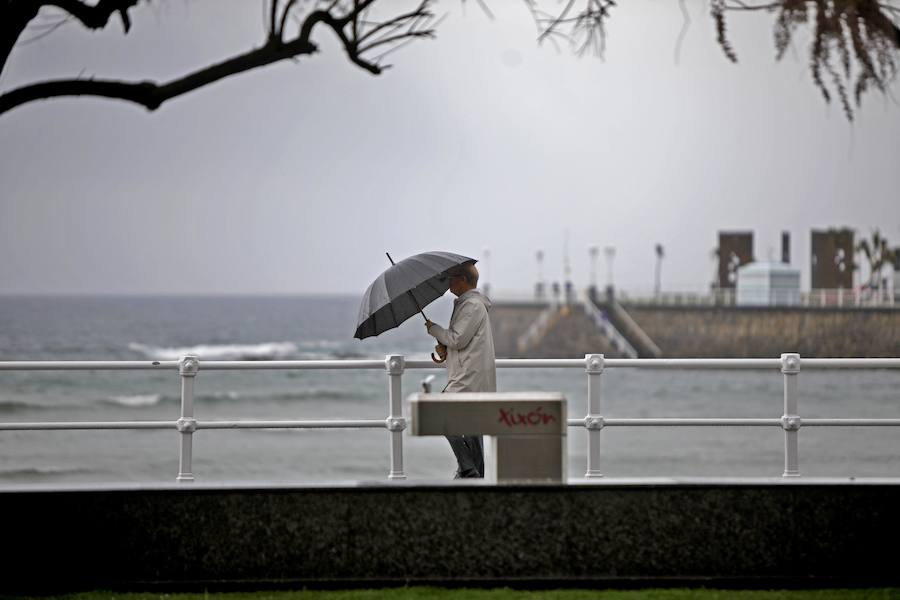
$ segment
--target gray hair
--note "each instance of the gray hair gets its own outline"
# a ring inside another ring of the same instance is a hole
[[[477,287],[479,276],[479,272],[473,263],[467,263],[453,268],[448,271],[448,276],[461,276],[466,280],[468,284],[474,287]]]

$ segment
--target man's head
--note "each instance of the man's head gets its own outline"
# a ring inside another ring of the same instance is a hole
[[[467,291],[476,288],[479,276],[478,271],[472,262],[449,269],[447,275],[449,280],[451,293],[458,297]]]

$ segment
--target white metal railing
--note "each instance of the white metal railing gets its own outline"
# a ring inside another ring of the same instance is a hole
[[[836,288],[834,289],[814,289],[807,291],[776,289],[754,293],[751,306],[761,305],[776,306],[794,306],[828,308],[891,308],[900,309],[900,301],[897,301],[896,292],[890,288],[866,290],[858,288],[850,289]],[[719,288],[704,293],[671,291],[656,293],[646,293],[617,291],[621,302],[633,304],[677,306],[731,306],[742,305],[736,295],[736,290],[732,288]]]
[[[889,308],[900,309],[900,291],[887,287],[880,289],[865,289],[857,288],[812,289],[808,291],[776,289],[762,292],[762,297],[752,297],[750,306],[764,305],[773,306],[794,306],[824,308]],[[628,304],[675,306],[731,306],[744,305],[738,301],[735,288],[718,288],[707,291],[670,291],[658,292],[636,289],[615,289],[618,301]],[[541,298],[537,298],[533,292],[502,290],[491,294],[493,300],[509,303],[545,304],[551,306],[558,306],[568,302],[562,294],[554,296],[546,294]]]
[[[401,377],[406,369],[440,369],[427,360],[407,361],[403,355],[391,354],[380,360],[229,361],[201,361],[195,356],[186,356],[178,361],[22,361],[0,362],[0,371],[121,370],[177,370],[181,380],[181,416],[175,421],[64,422],[0,422],[0,430],[177,429],[180,434],[180,455],[177,481],[188,482],[195,480],[192,470],[192,434],[199,429],[274,428],[322,429],[333,428],[386,428],[390,435],[390,463],[389,480],[404,479],[402,433],[407,424],[402,412]],[[783,354],[778,359],[607,359],[601,354],[588,354],[582,359],[497,359],[497,368],[560,368],[583,369],[587,376],[587,416],[567,420],[570,427],[584,427],[587,431],[587,453],[586,478],[602,477],[600,442],[601,432],[605,427],[642,426],[776,426],[784,430],[784,477],[799,477],[799,430],[808,426],[900,426],[900,419],[823,418],[803,420],[799,414],[797,384],[801,369],[900,369],[900,358],[841,358],[803,359],[797,354]],[[201,367],[204,371],[285,369],[290,370],[384,370],[388,378],[388,416],[382,420],[202,421],[196,419],[193,411],[194,381]],[[607,418],[603,415],[602,382],[605,369],[625,367],[655,369],[779,369],[783,375],[783,413],[779,418]]]

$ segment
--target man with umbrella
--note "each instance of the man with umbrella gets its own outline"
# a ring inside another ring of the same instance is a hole
[[[387,254],[391,266],[372,282],[363,296],[354,337],[362,340],[396,327],[414,315],[421,314],[425,320],[428,332],[439,341],[436,350],[440,356],[440,361],[432,354],[433,361],[448,363],[448,383],[444,390],[450,392],[496,392],[495,354],[488,312],[491,302],[477,290],[478,272],[474,265],[475,259],[444,251],[432,251],[411,256],[397,263]],[[457,478],[483,477],[484,471],[482,436],[447,436],[458,463]],[[448,289],[457,297],[447,330],[427,320],[422,308],[445,294]]]
[[[456,297],[449,325],[446,329],[426,319],[426,329],[439,343],[436,347],[437,354],[447,362],[448,383],[444,392],[496,392],[495,353],[489,316],[490,300],[476,289],[479,274],[473,263],[469,262],[450,269],[447,273],[450,290]],[[456,478],[472,478],[483,477],[484,471],[483,440],[481,436],[447,436],[458,463]]]

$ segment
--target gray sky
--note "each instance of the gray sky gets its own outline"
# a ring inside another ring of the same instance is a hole
[[[32,104],[0,117],[0,293],[228,293],[361,292],[386,265],[385,250],[397,258],[436,248],[491,259],[481,270],[494,289],[531,289],[536,275],[535,250],[544,249],[546,279],[561,279],[564,247],[568,247],[575,284],[589,282],[588,246],[615,246],[614,281],[634,291],[652,289],[656,243],[664,244],[663,287],[670,290],[706,289],[715,270],[710,255],[720,229],[754,230],[756,258],[778,257],[781,230],[791,231],[793,260],[808,287],[810,229],[850,225],[866,236],[877,225],[893,244],[900,244],[900,109],[897,83],[890,97],[869,93],[853,125],[848,123],[837,104],[825,105],[809,75],[804,37],[780,64],[774,61],[771,15],[734,15],[728,24],[740,64],[729,64],[718,47],[706,2],[687,0],[691,23],[676,66],[675,48],[683,17],[675,1],[629,0],[614,10],[604,61],[536,45],[534,25],[523,3],[493,2],[497,18],[489,19],[473,3],[445,2],[437,40],[416,42],[391,55],[392,69],[376,78],[350,64],[324,29],[317,34],[322,53],[238,76],[172,101],[153,114],[123,102],[95,99],[64,99]],[[44,40],[15,49],[0,85],[4,90],[39,78],[83,76],[168,79],[259,44],[264,33],[259,2],[167,0],[134,11],[132,31],[125,37],[118,22],[97,34],[69,24]],[[608,277],[601,254],[599,279]]]

